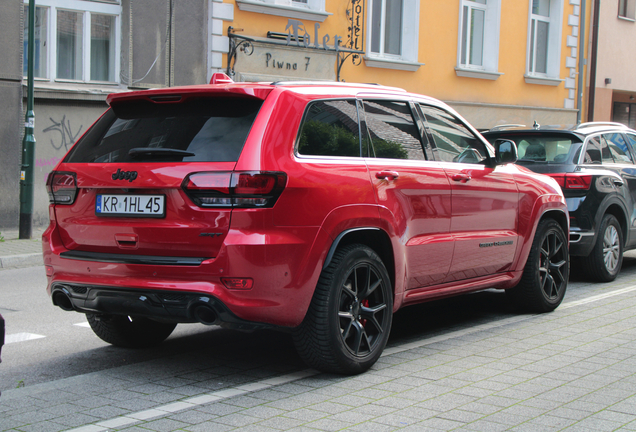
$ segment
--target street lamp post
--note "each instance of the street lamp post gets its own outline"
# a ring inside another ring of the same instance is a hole
[[[22,159],[20,177],[20,206],[19,239],[30,239],[32,236],[32,227],[34,196],[34,165],[35,151],[34,120],[35,116],[33,111],[34,87],[33,83],[34,77],[34,54],[35,0],[29,0],[28,33],[28,78],[28,85],[27,108],[25,119],[25,131],[22,146]]]

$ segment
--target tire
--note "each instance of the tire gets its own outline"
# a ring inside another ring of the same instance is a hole
[[[544,219],[538,225],[531,249],[519,285],[505,291],[518,308],[528,312],[539,313],[554,311],[563,300],[567,287],[569,274],[569,256],[566,237],[560,225],[554,219]]]
[[[95,334],[104,341],[113,345],[126,348],[144,348],[157,345],[164,341],[173,331],[177,323],[164,323],[141,317],[132,317],[117,315],[99,315],[87,313],[86,316],[91,327]]]
[[[306,316],[301,325],[293,331],[293,338],[299,355],[308,365],[322,371],[343,374],[357,374],[368,370],[379,358],[388,340],[392,321],[393,307],[393,295],[390,279],[383,263],[377,254],[367,246],[355,244],[340,248],[335,254],[330,264],[322,272]]]
[[[624,248],[622,229],[616,217],[610,214],[606,214],[603,218],[598,233],[595,246],[590,254],[584,260],[586,273],[593,279],[600,282],[609,282],[614,280],[619,273],[622,265]]]

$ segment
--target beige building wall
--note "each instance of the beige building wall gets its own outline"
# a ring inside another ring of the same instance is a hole
[[[603,0],[600,7],[598,44],[596,68],[594,115],[594,121],[610,121],[614,119],[613,107],[615,102],[635,103],[634,99],[629,99],[636,97],[636,44],[636,30],[635,11],[633,6],[628,8],[628,17],[619,17],[619,0]],[[588,55],[588,65],[590,65],[590,59]]]

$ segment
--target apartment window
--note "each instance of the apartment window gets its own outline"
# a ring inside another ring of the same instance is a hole
[[[462,9],[461,44],[461,65],[466,66],[483,66],[484,32],[486,9],[487,0],[478,0],[474,1],[464,1]]]
[[[632,20],[636,19],[635,18],[636,4],[636,0],[619,0],[619,9],[618,16],[622,18],[626,18]]]
[[[400,56],[402,43],[401,31],[403,26],[403,0],[377,0],[372,2],[371,21],[371,52],[375,54]]]
[[[48,20],[47,8],[39,7],[36,6],[35,18],[34,41],[34,76],[38,78],[43,78],[47,77],[47,43],[48,29],[47,18]],[[28,23],[29,7],[24,5],[24,13],[25,21],[23,43],[24,54],[23,73],[26,77],[28,73],[28,42],[29,38]]]
[[[301,20],[309,20],[323,22],[326,18],[332,14],[325,11],[325,0],[235,0],[239,10],[279,16]]]
[[[501,0],[461,0],[460,5],[460,13],[457,75],[491,79],[496,79],[500,74],[496,73],[491,76],[460,73],[465,70],[489,72],[493,73],[497,71],[498,65],[499,29]]]
[[[419,0],[370,0],[368,12],[367,58],[371,60],[376,59],[399,62],[417,62],[418,25],[419,9]],[[375,63],[370,66],[377,66]]]
[[[79,0],[38,0],[36,11],[35,44],[35,77],[53,80],[116,82],[119,65],[118,47],[119,21],[121,5]],[[28,62],[27,38],[28,32],[28,20],[25,20],[25,54],[24,67],[25,75]],[[29,7],[25,4],[25,17]]]
[[[562,18],[563,0],[533,0],[530,4],[530,13],[528,51],[528,75],[533,76],[559,78],[559,66],[562,25]]]

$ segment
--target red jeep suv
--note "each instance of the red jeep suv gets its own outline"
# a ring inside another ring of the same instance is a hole
[[[568,279],[568,212],[561,190],[554,180],[513,164],[518,157],[515,143],[502,139],[491,145],[451,108],[434,99],[383,86],[339,83],[236,83],[219,73],[206,85],[139,91],[109,95],[109,108],[78,141],[47,178],[51,222],[42,239],[51,301],[64,310],[85,313],[94,332],[107,343],[125,347],[151,346],[166,339],[178,323],[199,323],[243,329],[273,328],[290,330],[302,359],[317,369],[341,373],[360,373],[374,364],[387,344],[393,313],[407,305],[488,288],[506,289],[512,299],[526,310],[541,312],[554,310],[563,299]]]

